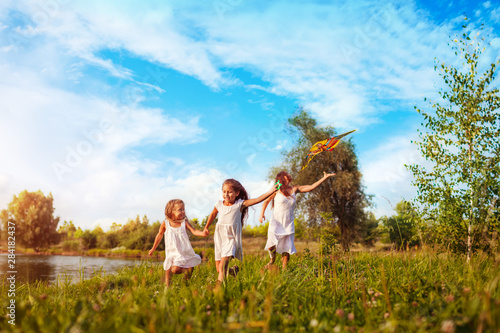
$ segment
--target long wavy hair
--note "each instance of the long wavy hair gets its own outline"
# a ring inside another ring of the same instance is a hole
[[[279,182],[278,181],[283,185],[285,181],[285,177],[290,174],[289,173],[285,171],[282,171],[278,173],[275,178],[275,182]],[[274,208],[274,197],[271,201],[271,208]],[[282,193],[286,196],[288,196],[287,193],[282,191]]]
[[[168,220],[175,221],[175,220],[173,216],[173,210],[176,204],[181,204],[185,206],[184,202],[182,200],[178,199],[172,199],[174,200],[170,200],[166,205],[165,210],[165,215]],[[186,218],[187,220],[187,217]]]
[[[239,181],[238,181],[234,179],[227,179],[223,182],[222,186],[226,185],[230,185],[235,192],[239,192],[238,196],[236,197],[236,201],[240,199],[244,200],[248,200],[249,196],[246,190]],[[247,217],[248,213],[248,207],[247,207],[243,209],[241,216],[241,223],[243,227],[244,223],[244,222]]]

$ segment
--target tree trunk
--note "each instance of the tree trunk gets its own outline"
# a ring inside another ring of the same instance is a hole
[[[472,188],[471,190],[470,209],[470,215],[468,224],[467,251],[467,263],[470,263],[471,255],[472,241],[471,232],[473,220],[473,197],[474,193]],[[469,156],[470,178],[471,176],[470,182],[473,183],[472,181],[473,175],[473,171],[471,163],[472,159],[472,155],[474,136],[469,144]]]
[[[469,220],[468,229],[467,246],[467,263],[470,263],[471,255],[472,240],[471,239],[471,223]]]

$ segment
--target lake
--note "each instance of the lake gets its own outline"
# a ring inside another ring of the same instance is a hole
[[[16,254],[15,260],[16,282],[24,283],[27,282],[34,282],[37,280],[55,282],[59,277],[63,282],[66,277],[73,282],[79,282],[82,272],[84,279],[91,278],[96,271],[99,275],[101,271],[105,274],[111,274],[124,267],[138,265],[143,262],[147,261],[159,264],[162,262],[142,259],[107,258],[99,257],[75,256],[47,255],[30,255]],[[0,281],[5,282],[4,275],[9,271],[7,254],[0,254]]]

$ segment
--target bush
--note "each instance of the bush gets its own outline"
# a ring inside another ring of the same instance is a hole
[[[68,252],[77,252],[81,250],[81,248],[80,241],[76,240],[67,240],[62,243],[62,247],[63,251]]]
[[[323,256],[331,254],[339,245],[338,239],[340,238],[340,230],[338,226],[327,228],[321,229],[320,240],[320,252]]]
[[[266,237],[268,232],[269,222],[264,223],[266,224],[260,224],[256,226],[253,226],[247,225],[243,228],[242,232],[242,236],[245,237]]]

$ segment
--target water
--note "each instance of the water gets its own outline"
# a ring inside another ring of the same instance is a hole
[[[58,278],[63,281],[67,279],[73,282],[78,282],[82,278],[87,279],[93,276],[93,274],[111,274],[124,267],[138,265],[147,260],[133,259],[111,258],[76,256],[46,255],[30,255],[16,254],[15,260],[16,282],[24,283],[39,280],[43,281],[56,282]],[[5,281],[4,275],[9,271],[7,254],[0,254],[0,283]],[[155,261],[154,263],[160,264]]]

